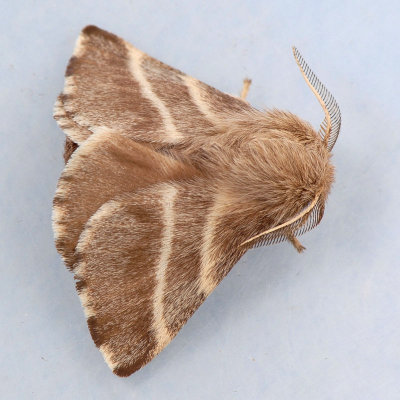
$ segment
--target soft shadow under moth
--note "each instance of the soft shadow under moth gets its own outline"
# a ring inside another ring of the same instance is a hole
[[[65,153],[66,165],[59,180],[54,200],[53,224],[57,249],[77,280],[77,288],[86,316],[91,335],[112,371],[119,376],[128,376],[154,358],[172,339],[195,311],[248,249],[287,240],[300,252],[303,248],[296,237],[316,226],[322,218],[325,204],[335,174],[330,160],[332,149],[340,129],[340,112],[335,100],[313,73],[294,47],[294,56],[307,83],[318,99],[325,113],[325,118],[318,133],[306,122],[289,112],[274,110],[265,112],[254,109],[245,100],[250,81],[245,81],[241,98],[223,93],[145,54],[118,37],[93,26],[88,26],[81,33],[66,71],[65,86],[55,105],[54,116],[66,136]]]

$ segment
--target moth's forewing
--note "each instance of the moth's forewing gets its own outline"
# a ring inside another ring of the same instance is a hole
[[[93,339],[102,352],[106,361],[114,373],[123,376],[129,375],[148,362],[163,349],[233,266],[245,251],[236,245],[243,239],[235,234],[236,229],[227,229],[227,220],[231,219],[231,224],[240,224],[238,220],[223,213],[219,199],[204,177],[184,183],[169,183],[157,184],[135,192],[123,194],[104,204],[90,219],[80,237],[77,249],[78,262],[76,270],[79,291]]]
[[[97,27],[89,26],[83,30],[78,40],[72,57],[67,68],[65,86],[55,106],[54,115],[61,128],[76,143],[80,144],[94,132],[106,128],[121,132],[135,140],[168,145],[182,143],[188,140],[195,140],[213,133],[213,120],[226,118],[226,113],[252,109],[244,100],[223,93],[147,55],[122,39]]]

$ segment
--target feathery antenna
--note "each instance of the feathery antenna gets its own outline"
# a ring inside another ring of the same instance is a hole
[[[325,113],[325,118],[320,126],[319,133],[328,150],[331,151],[337,139],[341,125],[341,115],[339,107],[334,97],[319,80],[305,61],[296,47],[293,46],[293,53],[297,63],[306,82],[309,86],[320,103]]]
[[[239,245],[242,246],[262,237],[266,240],[266,236],[274,232],[279,231],[280,235],[285,236],[289,235],[294,237],[294,233],[299,234],[297,232],[303,225],[305,221],[304,218],[309,215],[317,204],[321,193],[318,193],[315,197],[313,201],[300,213],[293,218],[287,221],[268,230],[254,236]],[[265,244],[265,241],[262,242]],[[281,240],[277,240],[276,242]]]

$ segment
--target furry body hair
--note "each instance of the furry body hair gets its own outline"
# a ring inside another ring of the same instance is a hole
[[[225,94],[145,54],[120,38],[90,25],[82,31],[66,71],[65,86],[55,105],[54,117],[67,136],[64,154],[66,165],[60,178],[54,199],[53,222],[57,248],[69,269],[74,272],[80,297],[92,337],[113,372],[120,376],[129,375],[147,363],[163,349],[245,252],[252,247],[288,239],[300,252],[303,248],[295,237],[317,225],[321,219],[334,174],[329,148],[336,139],[334,134],[330,139],[332,100],[324,107],[325,91],[320,97],[326,116],[324,141],[310,125],[291,113],[275,110],[263,112],[254,109],[245,100]],[[303,59],[295,54],[303,74]],[[309,84],[320,83],[310,74]],[[247,93],[249,81],[242,92]]]

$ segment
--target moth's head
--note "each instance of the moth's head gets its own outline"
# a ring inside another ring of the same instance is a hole
[[[272,167],[268,172],[273,174],[272,185],[268,189],[273,195],[268,197],[276,200],[273,208],[277,214],[270,219],[272,226],[246,240],[243,245],[247,247],[251,247],[279,242],[286,239],[292,242],[300,252],[303,248],[295,237],[315,227],[321,221],[324,211],[325,203],[334,179],[334,168],[330,161],[332,149],[340,132],[341,117],[339,108],[333,96],[318,79],[306,63],[296,48],[293,46],[293,54],[304,78],[323,108],[325,116],[318,133],[307,123],[290,113],[275,110],[268,113],[267,117],[275,124],[274,128],[282,139],[282,132],[287,136],[287,140],[277,140],[268,143],[268,150],[264,151],[266,164]],[[260,153],[264,146],[260,145]]]
[[[225,169],[221,174],[221,180],[220,187],[225,186],[229,194],[225,197],[233,199],[231,207],[233,213],[237,207],[238,215],[244,208],[248,209],[247,215],[252,219],[262,220],[263,229],[272,228],[295,217],[318,197],[321,203],[325,203],[334,179],[334,168],[331,162],[331,155],[313,128],[307,123],[292,114],[281,111],[274,111],[267,114],[266,118],[259,123],[261,129],[253,134],[249,134],[244,141],[227,152],[229,159],[224,162]]]

